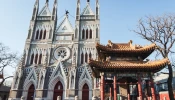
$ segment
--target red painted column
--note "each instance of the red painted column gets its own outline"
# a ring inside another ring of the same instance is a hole
[[[140,100],[142,100],[142,89],[141,82],[141,78],[142,77],[138,76],[138,89]]]
[[[101,84],[100,88],[101,92],[101,100],[104,100],[104,75],[101,75]]]
[[[128,93],[128,100],[130,100],[130,93]]]
[[[152,76],[150,76],[151,81],[150,79],[151,83],[151,90],[152,96],[152,100],[156,100],[155,90],[154,85],[154,84]]]
[[[112,88],[110,86],[110,96],[111,100],[112,100]]]
[[[117,100],[117,87],[116,84],[117,86],[116,82],[117,78],[116,80],[116,76],[114,76],[113,84],[114,90],[114,100]]]
[[[150,98],[151,97],[147,96],[147,100],[150,100]]]

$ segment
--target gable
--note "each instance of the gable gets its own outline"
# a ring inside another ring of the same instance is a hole
[[[39,14],[39,16],[51,16],[51,13],[48,6],[46,4],[42,9]]]
[[[86,79],[90,79],[91,81],[91,76],[87,68],[88,67],[84,67],[83,73],[81,74],[80,79],[81,80]]]
[[[59,27],[58,27],[56,32],[59,34],[62,34],[67,33],[65,34],[69,33],[72,33],[72,35],[74,31],[72,26],[70,22],[67,17],[66,15],[64,19],[60,24]]]
[[[66,74],[64,70],[62,62],[58,61],[56,65],[57,65],[54,69],[51,75],[50,80],[58,76],[65,78],[66,76]]]
[[[94,14],[89,4],[87,4],[87,5],[84,9],[82,13],[82,15],[94,15]]]

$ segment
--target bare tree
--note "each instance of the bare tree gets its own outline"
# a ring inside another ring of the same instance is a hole
[[[14,67],[17,60],[17,54],[15,53],[10,52],[8,47],[4,46],[1,42],[0,44],[0,74],[2,77],[0,79],[1,79],[0,86],[1,87],[7,79],[14,77],[12,76],[5,76],[7,77],[4,76],[5,72],[5,70],[4,72],[5,68],[10,67]]]
[[[156,43],[157,47],[158,52],[159,51],[163,58],[169,58],[170,60],[170,54],[171,54],[175,52],[173,48],[174,48],[175,40],[175,16],[171,14],[167,14],[167,15],[153,17],[151,16],[144,18],[146,19],[141,19],[140,18],[139,23],[137,28],[138,29],[133,31],[138,34],[144,39],[150,42],[155,43]],[[169,73],[169,76],[167,81],[168,85],[168,89],[170,100],[174,100],[173,94],[172,83],[173,72],[172,67],[173,67],[172,63],[167,65]]]

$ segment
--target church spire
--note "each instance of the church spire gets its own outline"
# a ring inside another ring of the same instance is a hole
[[[39,0],[36,0],[34,6],[33,11],[32,20],[35,20],[38,13],[39,7]]]
[[[79,20],[80,18],[80,0],[77,0],[77,4],[76,13],[76,20]]]
[[[99,11],[100,7],[99,4],[99,0],[96,0],[96,19],[99,19]]]
[[[54,0],[53,10],[52,15],[52,20],[56,20],[57,18],[57,0]]]

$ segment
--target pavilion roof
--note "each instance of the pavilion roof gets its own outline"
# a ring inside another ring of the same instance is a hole
[[[155,50],[156,46],[157,45],[153,43],[153,44],[145,46],[136,45],[132,45],[132,39],[130,42],[126,43],[113,43],[109,40],[107,45],[105,46],[106,45],[102,45],[98,43],[96,45],[97,50],[100,50],[105,52],[116,53],[145,53],[150,52],[150,53]]]
[[[159,71],[164,68],[168,63],[169,65],[169,59],[167,58],[164,59],[155,61],[116,61],[106,62],[96,61],[91,59],[89,62],[89,64],[93,69],[97,69],[98,71],[98,69],[102,71],[104,70],[104,71],[109,69],[111,70],[122,71],[120,70],[138,71],[136,70],[144,71],[148,71],[155,72]]]

